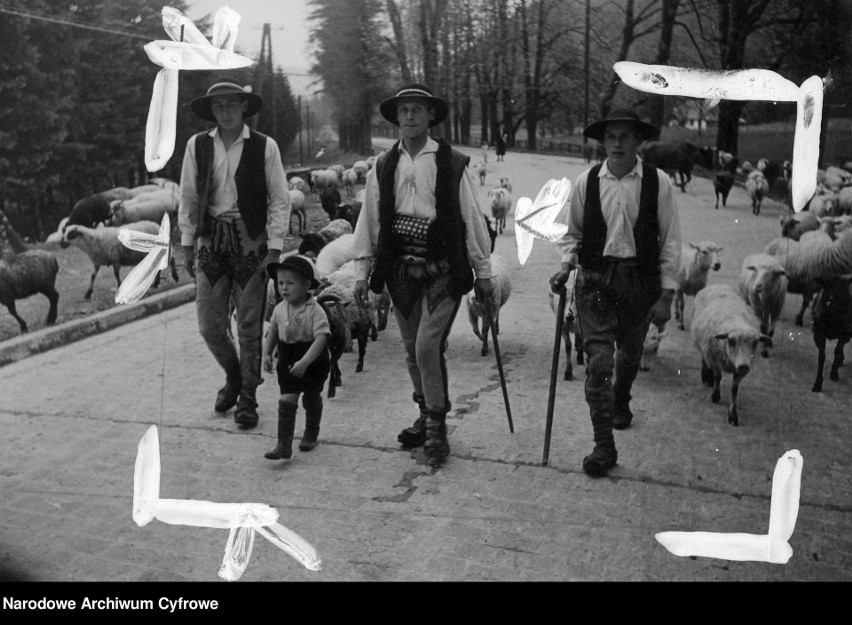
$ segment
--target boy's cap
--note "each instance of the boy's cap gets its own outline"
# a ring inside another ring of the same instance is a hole
[[[297,272],[311,281],[310,288],[314,289],[320,286],[318,271],[313,261],[304,256],[296,254],[288,256],[279,262],[274,262],[267,265],[267,271],[270,278],[275,279],[279,269],[290,269]]]

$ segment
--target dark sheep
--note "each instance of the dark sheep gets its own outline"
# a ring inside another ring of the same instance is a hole
[[[110,199],[106,196],[102,194],[96,194],[91,196],[84,198],[76,202],[69,215],[65,227],[72,225],[80,225],[90,228],[95,228],[100,224],[106,225],[109,221],[111,217],[110,210]]]
[[[825,349],[827,340],[837,340],[830,375],[831,381],[839,381],[839,368],[844,362],[843,348],[852,338],[852,298],[849,291],[850,279],[818,280],[817,284],[820,288],[814,301],[812,313],[813,323],[813,339],[818,351],[817,376],[811,392],[822,392],[823,372],[826,356]]]
[[[691,179],[691,172],[694,165],[698,165],[709,170],[713,169],[714,152],[712,147],[700,147],[688,142],[670,142],[650,141],[643,144],[639,149],[639,154],[645,164],[654,166],[670,174],[674,178],[676,173],[680,178],[680,182],[675,181],[685,193],[685,186]]]
[[[322,207],[328,215],[330,220],[335,219],[338,209],[338,207],[341,203],[341,196],[337,188],[327,187],[320,192],[320,202]]]

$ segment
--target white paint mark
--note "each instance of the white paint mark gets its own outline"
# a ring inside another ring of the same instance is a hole
[[[166,6],[162,11],[164,29],[173,41],[157,40],[144,45],[144,49],[150,60],[163,68],[155,79],[146,127],[145,163],[149,172],[156,172],[162,169],[174,152],[178,91],[178,70],[217,70],[242,68],[253,64],[252,60],[233,52],[241,15],[226,6],[218,10],[214,19],[213,44],[208,41],[188,18],[179,10]]]
[[[133,520],[141,527],[156,519],[168,524],[230,529],[224,557],[219,573],[222,578],[232,582],[240,578],[248,563],[253,545],[255,531],[300,562],[303,566],[314,571],[320,570],[321,560],[313,546],[300,536],[278,523],[278,511],[265,504],[255,503],[223,503],[195,500],[159,499],[160,471],[160,457],[157,427],[152,424],[141,439],[138,448],[134,477]]]
[[[800,212],[816,192],[819,147],[823,102],[823,80],[817,76],[812,76],[803,83],[797,103],[797,118],[793,149],[792,194],[793,211]]]
[[[567,226],[563,223],[556,223],[556,219],[562,214],[566,214],[570,206],[571,182],[565,177],[559,180],[553,179],[547,181],[538,194],[534,202],[527,197],[519,198],[515,210],[515,231],[519,262],[524,265],[532,250],[534,238],[538,238],[553,242],[564,236],[567,231]],[[567,215],[563,221],[567,222]]]
[[[778,461],[773,475],[768,533],[763,535],[735,533],[687,532],[662,532],[655,535],[656,539],[673,554],[679,556],[698,556],[739,561],[757,561],[781,564],[787,563],[794,552],[788,542],[793,532],[798,514],[803,458],[797,449],[785,453]]]
[[[119,228],[117,235],[122,244],[134,250],[148,253],[143,260],[135,266],[120,285],[114,298],[117,304],[127,304],[138,300],[148,291],[159,271],[167,268],[169,263],[170,247],[170,219],[168,213],[164,213],[158,234],[154,235],[125,228]]]

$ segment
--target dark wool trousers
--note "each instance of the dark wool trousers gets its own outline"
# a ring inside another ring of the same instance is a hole
[[[242,220],[237,219],[232,222],[213,220],[214,232],[212,236],[199,238],[196,247],[196,280],[197,286],[196,307],[199,330],[213,356],[225,371],[229,382],[242,379],[242,396],[254,400],[256,388],[260,379],[262,320],[264,307],[266,276],[259,268],[267,252],[266,233],[261,234],[255,241],[249,238]],[[239,356],[229,333],[229,304],[232,299],[235,307],[238,327]]]
[[[635,264],[629,261],[621,263],[613,262],[605,270],[599,271],[581,269],[574,289],[578,321],[583,337],[583,348],[587,355],[585,394],[590,411],[596,446],[614,447],[613,428],[614,405],[620,403],[626,405],[631,397],[630,392],[638,371],[644,339],[649,324],[648,315],[661,293],[658,278],[650,288],[641,277]]]

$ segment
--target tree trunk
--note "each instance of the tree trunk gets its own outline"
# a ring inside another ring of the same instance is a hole
[[[674,27],[674,23],[680,0],[662,0],[661,32],[654,64],[661,65],[668,65],[670,56]],[[649,99],[650,122],[659,128],[663,129],[665,122],[665,103],[664,96],[656,95],[651,95]]]
[[[408,60],[405,35],[400,16],[395,0],[386,0],[386,5],[388,14],[392,27],[394,35],[394,43],[393,48],[396,53],[397,61],[399,65],[403,83],[408,83],[413,82],[412,75]]]
[[[622,32],[622,38],[620,50],[616,61],[624,61],[627,57],[629,50],[634,38],[634,4],[633,0],[627,0],[625,8],[625,20]],[[612,105],[618,86],[621,82],[616,73],[613,73],[613,78],[609,83],[601,99],[600,108],[600,114],[601,118],[605,118],[611,110]]]

